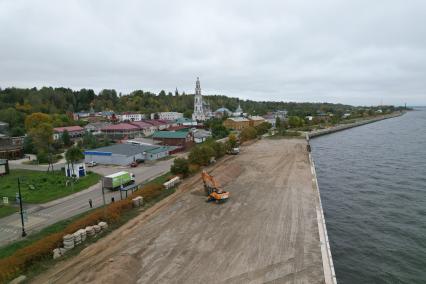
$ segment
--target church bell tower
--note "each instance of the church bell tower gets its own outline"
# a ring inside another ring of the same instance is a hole
[[[194,109],[192,117],[193,120],[204,121],[206,118],[203,107],[203,101],[201,91],[200,82],[198,77],[197,77],[195,90],[194,103]]]

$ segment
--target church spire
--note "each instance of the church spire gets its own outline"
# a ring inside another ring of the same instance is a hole
[[[199,77],[197,77],[196,83],[195,94],[197,95],[201,95],[201,90]]]

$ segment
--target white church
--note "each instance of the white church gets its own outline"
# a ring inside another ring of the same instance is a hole
[[[204,121],[207,120],[213,116],[209,103],[207,101],[203,101],[200,84],[199,78],[197,76],[196,84],[194,102],[194,111],[192,115],[192,120],[200,121]]]

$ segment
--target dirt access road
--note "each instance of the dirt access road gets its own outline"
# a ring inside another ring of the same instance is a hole
[[[58,264],[33,282],[38,283],[224,283],[325,283],[321,254],[317,219],[315,210],[318,201],[312,186],[312,177],[304,140],[271,140],[265,139],[244,148],[240,155],[227,157],[209,170],[231,193],[231,199],[225,204],[206,203],[201,181],[198,175],[184,182],[176,193],[140,215],[118,230],[81,252],[78,256]]]

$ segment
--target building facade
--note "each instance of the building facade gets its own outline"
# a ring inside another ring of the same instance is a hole
[[[108,146],[86,151],[84,152],[85,158],[85,163],[94,162],[101,164],[121,165],[123,166],[128,165],[135,161],[140,160],[148,161],[155,160],[165,157],[169,155],[170,148],[165,146],[155,145],[129,144],[116,144],[114,145]]]
[[[67,131],[71,139],[75,139],[83,136],[85,132],[85,129],[79,126],[69,126],[65,127],[61,127],[53,128],[54,133],[53,135],[53,139],[55,140],[57,140],[61,139],[62,136],[65,131]]]
[[[249,116],[250,126],[256,127],[255,126],[261,125],[260,124],[267,121],[262,117],[260,116],[251,116],[250,118]]]
[[[233,118],[229,118],[224,121],[223,124],[226,128],[231,129],[237,130],[241,130],[246,127],[249,127],[250,125],[250,120],[246,118],[242,117],[231,117]]]
[[[204,102],[201,92],[200,82],[198,77],[197,76],[196,84],[194,100],[194,110],[192,115],[192,119],[198,121],[204,121],[212,117],[212,114],[209,103],[205,101]]]
[[[183,118],[183,113],[175,112],[159,112],[157,113],[153,113],[151,114],[151,118],[152,120],[156,119],[163,120],[172,121],[176,120],[180,118]]]
[[[124,113],[118,114],[116,115],[117,119],[121,122],[128,121],[140,121],[144,119],[145,117],[143,114],[139,113],[126,112]]]

